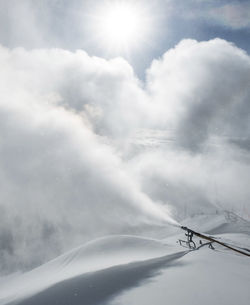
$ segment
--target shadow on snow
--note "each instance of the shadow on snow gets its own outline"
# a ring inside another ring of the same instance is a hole
[[[25,300],[14,303],[20,305],[70,305],[96,305],[101,304],[103,305],[127,289],[137,287],[156,276],[162,268],[181,265],[182,263],[175,261],[179,258],[186,254],[188,252],[186,251],[159,258],[117,266],[91,273],[87,273],[59,283]]]

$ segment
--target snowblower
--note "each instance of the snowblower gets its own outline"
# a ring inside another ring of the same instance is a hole
[[[214,249],[213,244],[214,243],[220,244],[221,245],[231,250],[244,255],[250,257],[250,252],[250,250],[245,248],[244,249],[245,251],[240,250],[233,247],[223,242],[219,241],[214,237],[205,235],[192,230],[184,226],[181,226],[181,229],[185,230],[187,233],[184,234],[187,236],[187,241],[181,240],[179,238],[179,242],[182,247],[184,243],[190,250],[197,250],[206,245],[208,245],[209,248]],[[193,236],[197,236],[197,237],[201,238],[199,246],[196,246],[195,242],[193,240]],[[205,240],[209,241],[203,244],[202,239]],[[249,252],[249,253],[244,252],[247,251]]]

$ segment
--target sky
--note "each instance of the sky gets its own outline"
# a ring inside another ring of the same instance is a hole
[[[148,234],[152,228],[176,225],[184,218],[199,213],[213,213],[219,210],[231,210],[250,220],[250,192],[248,182],[250,178],[250,38],[250,7],[248,1],[180,0],[93,1],[75,0],[0,0],[0,210],[0,272],[3,274],[32,268],[92,238],[110,234]]]
[[[70,0],[41,0],[37,1],[27,0],[0,0],[0,41],[3,45],[11,48],[22,46],[28,49],[39,48],[61,48],[73,51],[79,49],[85,50],[89,55],[110,58],[117,56],[125,57],[133,66],[140,78],[144,77],[146,68],[150,66],[152,60],[161,56],[167,50],[173,47],[181,40],[185,38],[191,38],[199,41],[212,39],[218,37],[232,42],[249,53],[250,15],[250,5],[248,0],[170,0],[126,0]],[[149,28],[146,39],[141,41],[135,50],[128,52],[106,49],[107,44],[101,45],[98,30],[95,26],[100,8],[113,6],[117,3],[129,3],[136,7],[146,19],[144,26]]]

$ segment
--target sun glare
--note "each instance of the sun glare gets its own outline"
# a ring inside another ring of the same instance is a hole
[[[140,8],[136,5],[129,1],[120,1],[104,6],[97,11],[95,26],[95,32],[98,33],[98,39],[105,48],[114,51],[127,51],[138,46],[146,37],[148,29],[147,17],[143,8]]]

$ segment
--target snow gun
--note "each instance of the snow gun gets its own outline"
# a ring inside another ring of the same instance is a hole
[[[213,245],[211,244],[215,243],[219,244],[231,250],[244,255],[250,257],[250,252],[250,250],[245,248],[240,248],[241,250],[235,248],[225,243],[218,240],[214,237],[205,235],[192,230],[187,227],[183,226],[181,226],[181,230],[182,229],[188,233],[184,233],[187,237],[187,241],[181,240],[179,238],[179,242],[182,247],[184,244],[192,250],[197,250],[206,245],[210,246],[209,247],[209,248],[214,249]],[[196,236],[207,241],[206,243],[202,243],[202,240],[200,240],[200,246],[199,244],[198,248],[193,240],[193,236]],[[247,251],[249,252],[249,253],[244,252]],[[244,250],[246,251],[242,251],[243,250]]]

